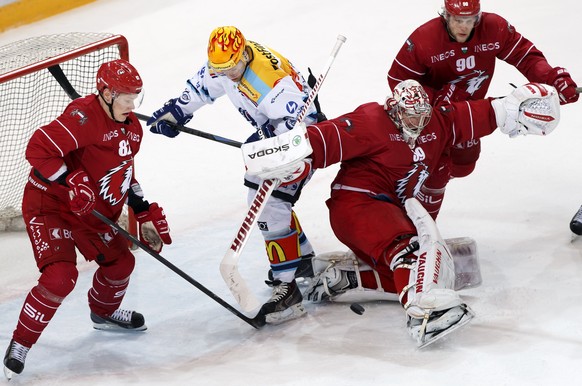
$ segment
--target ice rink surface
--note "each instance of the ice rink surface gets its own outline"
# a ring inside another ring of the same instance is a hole
[[[469,326],[420,352],[406,332],[404,312],[396,303],[364,304],[366,311],[359,317],[344,304],[307,305],[306,318],[256,331],[144,252],[136,252],[138,262],[123,306],[144,313],[149,328],[145,333],[117,334],[92,330],[86,298],[95,266],[81,261],[79,282],[29,354],[23,374],[14,378],[9,385],[334,385],[559,385],[576,383],[582,358],[582,241],[571,243],[568,223],[582,202],[581,150],[582,144],[582,102],[563,107],[560,126],[550,136],[509,139],[497,131],[483,140],[481,158],[473,175],[450,182],[438,224],[444,237],[472,236],[479,245],[483,286],[460,293],[478,315]],[[148,115],[182,90],[186,81],[205,61],[208,34],[218,25],[237,25],[248,38],[278,50],[306,73],[307,65],[317,73],[325,63],[339,33],[347,38],[319,95],[327,117],[339,116],[368,101],[383,101],[388,92],[386,73],[397,51],[414,28],[438,14],[440,0],[399,2],[373,1],[304,1],[287,2],[226,0],[212,3],[176,0],[146,2],[135,0],[100,0],[76,10],[0,34],[0,45],[39,35],[77,31],[120,33],[129,39],[131,60],[145,80],[145,99],[138,111]],[[175,243],[164,248],[162,255],[227,301],[236,306],[217,268],[247,210],[241,153],[238,149],[185,134],[174,140],[147,133],[137,160],[137,175],[148,199],[164,206]],[[544,52],[551,65],[567,67],[578,84],[582,86],[582,49],[578,41],[581,1],[483,0],[482,10],[501,14]],[[26,293],[36,283],[37,273],[25,233],[0,234],[0,351],[8,345]],[[336,167],[316,172],[295,209],[311,242],[319,253],[346,249],[335,238],[329,226],[325,204]],[[225,98],[197,113],[189,126],[243,142],[252,130]],[[271,290],[263,284],[268,266],[259,232],[255,230],[240,260],[240,271],[260,299],[268,299]],[[502,96],[512,91],[509,83],[522,84],[526,79],[512,67],[499,62],[489,96]]]

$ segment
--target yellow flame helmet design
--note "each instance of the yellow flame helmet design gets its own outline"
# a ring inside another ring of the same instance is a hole
[[[240,30],[232,26],[225,26],[214,29],[210,35],[207,52],[209,65],[218,70],[227,70],[235,66],[241,60],[246,44],[246,40]]]

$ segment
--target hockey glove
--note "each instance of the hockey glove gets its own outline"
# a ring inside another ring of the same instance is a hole
[[[311,159],[304,159],[296,168],[287,174],[283,174],[280,179],[281,179],[281,186],[287,186],[295,184],[300,182],[309,176],[312,169],[311,163]]]
[[[542,135],[546,135],[552,132],[558,124],[560,119],[560,105],[557,91],[554,87],[539,83],[529,83],[519,87],[506,97],[492,100],[491,103],[494,111],[497,124],[501,132],[508,135],[512,138],[518,135],[525,135],[529,134]]]
[[[446,83],[443,88],[435,93],[434,98],[432,105],[435,106],[442,103],[448,103],[467,100],[470,99],[470,95],[463,89],[454,84]]]
[[[149,246],[154,251],[158,253],[162,250],[163,244],[171,244],[172,240],[169,233],[169,227],[163,209],[156,203],[151,203],[148,210],[135,214],[136,219],[139,225],[139,232],[140,240]]]
[[[66,184],[69,189],[69,203],[71,211],[78,216],[86,215],[92,211],[96,202],[96,196],[91,186],[89,178],[85,171],[81,170],[77,170],[70,173],[66,178]]]
[[[561,106],[562,105],[578,101],[579,95],[576,90],[577,85],[572,79],[570,75],[565,68],[559,67],[555,67],[548,75],[548,84],[553,85],[558,92]]]
[[[174,128],[172,124],[183,126],[191,120],[192,114],[186,115],[180,106],[179,100],[175,98],[166,102],[162,108],[154,112],[151,118],[147,120],[146,124],[150,126],[150,132],[157,134],[161,134],[171,138],[176,137],[180,132]]]

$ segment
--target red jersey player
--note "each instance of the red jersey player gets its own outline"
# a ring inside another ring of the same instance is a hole
[[[533,43],[517,32],[515,28],[502,17],[493,13],[481,12],[480,0],[445,0],[441,16],[433,19],[417,28],[409,37],[396,56],[388,73],[388,82],[392,90],[401,80],[414,79],[421,83],[431,98],[433,104],[444,98],[456,101],[481,99],[485,97],[493,77],[496,60],[500,59],[512,65],[524,75],[530,82],[539,82],[553,85],[558,91],[561,104],[571,103],[578,100],[576,84],[564,68],[551,66],[542,53]],[[450,178],[467,176],[473,171],[480,152],[480,141],[474,137],[450,149],[450,160],[445,154],[438,173],[433,173],[427,182],[419,199],[435,219],[441,206],[446,186]]]
[[[33,134],[26,149],[26,157],[32,167],[24,193],[22,209],[37,266],[41,273],[38,284],[31,289],[26,298],[13,336],[4,358],[4,372],[9,379],[23,370],[26,356],[31,346],[35,344],[66,296],[73,290],[78,276],[75,247],[89,261],[95,261],[98,266],[88,296],[90,315],[96,329],[146,330],[143,314],[119,308],[136,261],[127,246],[127,241],[118,233],[91,214],[95,209],[113,221],[117,221],[126,202],[133,209],[140,224],[140,238],[153,249],[159,251],[164,243],[171,243],[168,225],[162,209],[156,204],[144,200],[142,191],[134,176],[134,158],[140,147],[143,134],[141,126],[132,111],[142,91],[142,80],[135,68],[125,60],[115,60],[101,65],[97,73],[97,95],[90,95],[73,101],[59,117]]]
[[[433,109],[428,96],[416,80],[408,80],[398,84],[386,104],[368,103],[345,115],[306,127],[312,149],[311,164],[317,169],[341,162],[341,168],[332,184],[331,198],[327,201],[332,229],[339,240],[352,251],[348,253],[318,255],[313,259],[316,276],[306,293],[309,300],[358,301],[383,300],[400,300],[408,317],[408,330],[421,346],[431,343],[466,323],[472,318],[473,313],[454,290],[455,272],[451,254],[440,235],[434,221],[416,198],[428,176],[437,170],[442,153],[456,144],[491,134],[497,127],[508,135],[529,134],[547,135],[559,122],[559,104],[557,92],[553,87],[541,84],[528,84],[518,88],[505,98],[443,104]],[[280,175],[286,175],[296,163],[291,158],[280,162]],[[276,157],[262,161],[266,168],[264,172],[274,176]]]

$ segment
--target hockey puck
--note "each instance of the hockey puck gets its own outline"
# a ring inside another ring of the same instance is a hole
[[[365,310],[363,306],[357,303],[353,303],[350,305],[350,309],[355,313],[359,315],[361,315],[363,314]]]

